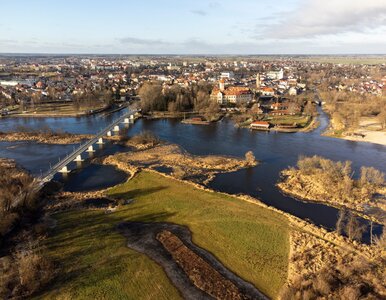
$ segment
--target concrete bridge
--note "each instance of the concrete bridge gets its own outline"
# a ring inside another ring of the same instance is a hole
[[[120,124],[129,124],[134,123],[134,114],[138,111],[134,110],[130,110],[130,111],[119,117],[106,127],[95,135],[94,137],[85,143],[81,144],[79,147],[62,159],[56,164],[38,178],[42,185],[48,182],[53,178],[56,173],[69,173],[68,164],[74,161],[82,161],[82,156],[81,156],[83,152],[88,152],[90,153],[95,152],[94,148],[94,144],[103,144],[104,142],[103,137],[107,136],[108,137],[113,135],[113,133],[118,133],[120,130]]]

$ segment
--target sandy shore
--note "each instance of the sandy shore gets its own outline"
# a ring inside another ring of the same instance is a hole
[[[361,142],[365,142],[377,144],[381,145],[386,146],[386,131],[376,131],[364,130],[360,130],[356,132],[356,133],[365,135],[363,136],[365,137],[357,136],[345,136],[341,138],[343,139],[353,141]]]

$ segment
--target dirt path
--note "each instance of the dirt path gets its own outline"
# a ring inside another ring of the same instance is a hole
[[[128,240],[128,247],[132,249],[147,255],[163,267],[167,275],[185,299],[268,299],[251,284],[245,281],[227,269],[210,253],[192,243],[191,238],[191,233],[188,228],[170,223],[155,223],[128,222],[119,224],[118,229]],[[190,267],[185,263],[189,261]],[[178,244],[178,247],[170,246]]]

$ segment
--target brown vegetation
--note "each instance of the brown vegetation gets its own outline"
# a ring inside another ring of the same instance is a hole
[[[172,168],[172,176],[182,179],[187,179],[207,183],[213,178],[215,174],[223,172],[232,172],[244,168],[254,166],[258,163],[251,152],[246,154],[246,160],[238,158],[222,156],[198,156],[189,154],[177,145],[161,143],[160,144],[158,138],[146,133],[130,139],[127,144],[134,146],[140,150],[132,152],[115,154],[104,159],[103,163],[115,165],[131,172],[137,168],[149,167],[154,168],[162,166]]]
[[[294,230],[291,234],[291,249],[289,275],[288,285],[283,288],[280,299],[345,299],[349,300],[354,299],[381,299],[386,296],[386,260],[384,255],[375,256],[373,259],[368,259],[355,252],[337,246],[332,243],[316,237],[311,234]]]
[[[46,227],[44,223],[37,223],[38,213],[41,206],[37,185],[34,179],[24,171],[18,168],[14,162],[9,160],[0,159],[0,243],[1,247],[0,258],[0,298],[4,299],[13,298],[23,298],[31,295],[37,291],[49,281],[54,274],[54,270],[51,263],[37,252],[40,248],[35,242],[45,236]]]
[[[157,238],[168,252],[169,252],[177,263],[184,271],[195,286],[207,293],[216,299],[248,299],[237,287],[233,282],[225,278],[206,261],[190,249],[175,235],[169,231],[163,230],[157,234]]]
[[[150,131],[142,131],[142,132],[128,139],[125,144],[128,146],[136,147],[134,148],[139,149],[145,149],[153,147],[159,144],[160,144],[160,139],[154,134]]]
[[[17,223],[22,217],[23,215],[36,209],[37,205],[37,196],[34,188],[36,184],[31,176],[17,167],[14,162],[6,159],[0,159],[0,243],[5,235],[10,232]]]
[[[79,143],[86,139],[90,139],[92,135],[79,135],[62,132],[55,132],[50,129],[38,130],[32,131],[34,130],[28,129],[18,128],[18,132],[0,132],[0,141],[12,141],[10,142],[19,141],[32,141],[40,143],[55,144],[66,144]]]
[[[201,82],[188,87],[182,87],[178,85],[164,86],[164,87],[158,82],[145,82],[139,90],[139,95],[141,99],[141,107],[144,113],[155,111],[167,111],[171,113],[185,112],[193,110],[203,115],[209,121],[213,118],[218,118],[217,115],[219,110],[219,106],[216,102],[210,101],[209,96],[211,90],[211,86],[205,82]]]
[[[329,134],[342,135],[349,135],[356,131],[360,126],[360,122],[361,118],[373,118],[375,122],[379,122],[380,128],[377,130],[386,128],[386,123],[385,119],[386,113],[386,96],[363,95],[356,93],[332,90],[330,91],[321,92],[321,95],[326,104],[323,108],[331,115],[331,121]]]
[[[282,182],[278,183],[279,188],[285,192],[307,200],[326,202],[333,205],[344,206],[359,211],[364,211],[364,206],[367,205],[384,209],[382,202],[377,200],[376,193],[384,193],[384,174],[372,167],[362,167],[360,176],[357,180],[353,178],[354,173],[351,167],[351,162],[337,162],[317,156],[311,157],[300,157],[296,166],[282,171],[283,178]]]

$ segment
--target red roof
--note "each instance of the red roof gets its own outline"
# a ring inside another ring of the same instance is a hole
[[[268,122],[264,121],[255,121],[251,123],[251,125],[264,126],[269,126],[270,124]]]

